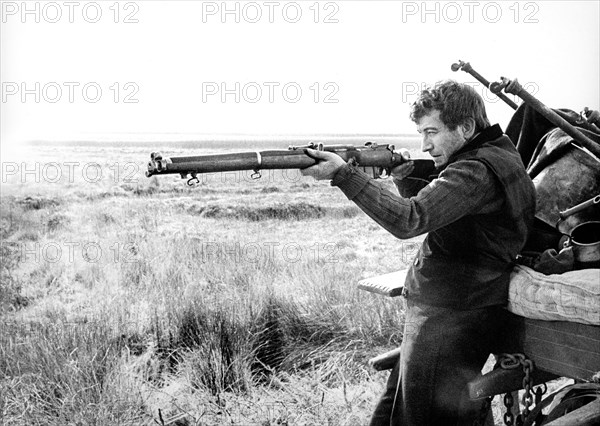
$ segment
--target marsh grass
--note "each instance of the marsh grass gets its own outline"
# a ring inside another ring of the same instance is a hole
[[[141,413],[134,409],[135,395],[116,377],[114,369],[118,365],[124,343],[113,330],[101,323],[62,323],[58,321],[45,323],[3,324],[1,349],[0,380],[3,390],[3,415],[8,424],[124,424],[121,420],[133,419]]]
[[[296,172],[266,174],[257,182],[245,174],[210,175],[193,189],[176,177],[142,177],[150,149],[145,146],[69,145],[68,161],[97,163],[102,171],[100,179],[85,179],[77,167],[75,175],[33,182],[20,175],[4,176],[0,204],[0,424],[13,425],[262,425],[365,425],[388,376],[368,368],[367,359],[397,346],[402,339],[403,302],[357,291],[354,284],[361,278],[406,268],[420,240],[401,242],[387,234],[326,183],[304,179]],[[38,144],[15,163],[24,162],[62,163],[53,146]],[[503,406],[497,397],[493,405],[497,424],[501,423]],[[173,154],[197,153],[184,147],[173,147]]]
[[[405,267],[402,247],[327,184],[295,176],[271,175],[263,183],[232,176],[214,176],[195,189],[176,178],[114,180],[132,167],[112,168],[98,182],[79,180],[29,184],[16,178],[3,186],[1,220],[0,353],[0,417],[5,424],[28,425],[152,424],[162,418],[165,424],[230,424],[356,425],[365,423],[387,375],[368,369],[366,359],[400,343],[403,318],[402,303],[357,291],[354,284],[360,278]],[[125,150],[77,149],[76,159],[90,158],[102,165],[136,160],[141,171],[148,153],[136,148]],[[40,150],[43,161],[56,161],[53,150]]]

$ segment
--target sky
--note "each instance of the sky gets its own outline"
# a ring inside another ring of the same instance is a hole
[[[416,134],[416,127],[408,118],[409,106],[420,88],[447,78],[472,84],[485,97],[490,119],[505,127],[513,111],[464,72],[451,72],[450,65],[461,58],[491,82],[503,77],[516,78],[541,101],[552,108],[598,109],[600,100],[600,1],[460,1],[456,2],[368,1],[111,1],[76,1],[0,1],[0,79],[2,83],[0,110],[0,145],[4,148],[35,140],[187,140],[204,135]]]

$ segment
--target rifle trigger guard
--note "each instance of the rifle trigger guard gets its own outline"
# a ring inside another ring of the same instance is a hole
[[[383,167],[379,167],[379,169],[378,174],[380,179],[386,179],[390,177],[390,170]]]

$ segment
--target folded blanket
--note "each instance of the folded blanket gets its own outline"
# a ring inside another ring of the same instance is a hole
[[[587,269],[572,271],[561,274],[545,275],[524,266],[516,266],[512,272],[509,288],[509,297],[508,310],[517,315],[527,318],[554,321],[567,321],[593,325],[600,325],[600,269]]]
[[[509,299],[507,309],[514,314],[527,318],[551,321],[565,321],[600,326],[600,269],[588,269],[571,271],[560,274],[546,275],[524,266],[518,265],[513,269],[509,286]],[[406,277],[407,269],[387,274],[360,280],[358,287],[364,290],[392,297],[402,295],[404,281]]]

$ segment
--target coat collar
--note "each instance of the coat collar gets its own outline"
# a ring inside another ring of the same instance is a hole
[[[502,130],[498,123],[488,127],[480,132],[470,141],[464,146],[452,155],[449,160],[447,164],[449,164],[456,160],[459,155],[477,148],[484,143],[490,141],[494,140],[502,136],[503,134]]]

